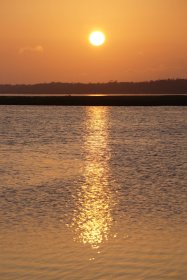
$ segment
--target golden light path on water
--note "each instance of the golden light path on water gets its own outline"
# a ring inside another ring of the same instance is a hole
[[[75,229],[78,240],[85,244],[90,244],[92,248],[98,248],[102,242],[107,240],[112,222],[111,210],[112,198],[109,189],[109,172],[108,161],[110,157],[110,152],[108,146],[108,135],[107,126],[108,122],[107,117],[107,108],[101,107],[88,107],[87,110],[86,137],[84,145],[86,156],[84,174],[85,182],[82,186],[81,191],[78,196],[78,204],[75,211],[72,225]]]

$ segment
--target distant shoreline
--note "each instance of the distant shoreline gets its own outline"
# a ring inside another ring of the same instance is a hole
[[[54,82],[50,83],[28,84],[19,84],[15,85],[11,84],[0,84],[0,94],[6,93],[9,94],[43,94],[41,93],[50,94],[63,94],[67,95],[72,94],[81,94],[79,95],[88,94],[95,94],[99,93],[111,95],[110,94],[146,94],[150,95],[155,94],[167,95],[165,94],[174,95],[187,94],[187,79],[169,79],[167,80],[163,80],[140,82],[123,82],[111,81],[107,83],[72,83]]]
[[[89,95],[49,95],[17,95],[14,94],[10,95],[0,95],[0,105],[26,105],[47,106],[51,106],[49,105],[56,106],[187,106],[187,95],[173,95],[175,94],[169,95]]]

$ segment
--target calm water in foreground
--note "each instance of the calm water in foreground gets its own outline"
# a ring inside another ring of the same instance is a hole
[[[157,280],[166,279],[183,280],[187,279],[187,152],[187,107],[58,107],[0,106],[0,195],[1,199],[0,210],[0,279],[29,279],[56,279],[91,279]]]

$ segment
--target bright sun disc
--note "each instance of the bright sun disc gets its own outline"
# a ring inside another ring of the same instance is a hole
[[[105,41],[105,37],[104,33],[103,33],[99,31],[95,31],[91,33],[89,37],[89,40],[91,44],[95,46],[99,46],[103,44]]]

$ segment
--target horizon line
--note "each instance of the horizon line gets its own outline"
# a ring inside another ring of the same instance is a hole
[[[80,84],[85,85],[94,84],[92,85],[101,84],[112,84],[119,83],[117,84],[124,83],[129,83],[133,84],[144,83],[158,82],[165,81],[187,81],[187,78],[168,78],[164,79],[157,79],[151,80],[153,79],[148,80],[136,81],[126,81],[110,80],[106,82],[90,82],[77,82],[79,81],[73,82],[55,81],[48,82],[44,82],[28,83],[0,83],[0,86],[24,86],[41,85],[46,84],[44,85],[55,84]]]

